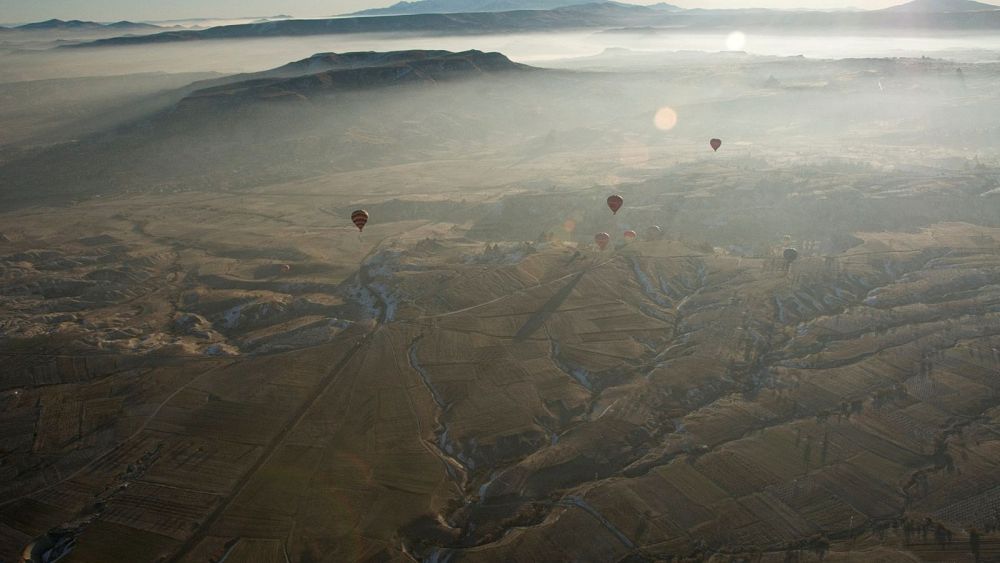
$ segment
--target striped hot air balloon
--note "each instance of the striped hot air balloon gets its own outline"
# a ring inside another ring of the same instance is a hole
[[[351,214],[351,218],[352,222],[356,225],[359,231],[363,231],[364,226],[366,225],[369,219],[369,215],[367,211],[363,210],[356,210]]]

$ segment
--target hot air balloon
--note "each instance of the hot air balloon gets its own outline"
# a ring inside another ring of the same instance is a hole
[[[720,148],[722,144],[721,140],[717,138],[714,138],[710,140],[710,144],[714,151],[716,151]]]
[[[367,211],[363,210],[356,210],[351,214],[351,218],[352,222],[356,225],[359,231],[363,231],[364,226],[366,225],[369,219],[369,215]]]
[[[621,195],[612,195],[608,197],[607,202],[608,207],[612,210],[613,214],[616,214],[621,207],[623,206],[624,200]]]
[[[287,273],[291,271],[291,266],[288,264],[282,264],[280,267],[280,271],[283,273]]]
[[[624,238],[629,241],[634,241],[637,237],[637,233],[633,230],[626,230],[624,233]]]
[[[655,225],[647,228],[646,235],[647,239],[652,240],[658,240],[663,237],[663,232],[661,227]]]
[[[602,251],[606,248],[611,239],[610,234],[603,232],[596,234],[594,238],[595,242]]]
[[[783,252],[783,256],[786,262],[790,263],[794,261],[798,258],[799,252],[794,248],[786,248]]]

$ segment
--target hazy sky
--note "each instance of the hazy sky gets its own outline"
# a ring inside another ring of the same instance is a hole
[[[0,0],[0,22],[24,22],[53,18],[98,20],[96,21],[179,19],[199,17],[223,18],[287,14],[298,17],[313,17],[345,13],[371,7],[380,7],[392,4],[396,0]],[[851,6],[868,9],[877,9],[901,3],[905,0],[677,0],[672,3],[686,7],[734,8],[743,7],[798,8],[839,8]],[[632,0],[640,4],[654,3],[661,0]]]

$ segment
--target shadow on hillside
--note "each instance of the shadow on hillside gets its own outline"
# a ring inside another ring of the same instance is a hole
[[[556,293],[534,314],[525,323],[514,336],[514,342],[524,341],[540,328],[550,315],[556,311],[570,294],[586,272],[580,272]]]

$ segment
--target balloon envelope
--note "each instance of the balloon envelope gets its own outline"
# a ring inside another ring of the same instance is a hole
[[[624,237],[628,240],[635,240],[637,237],[637,233],[633,230],[628,230],[624,232]]]
[[[291,268],[292,267],[288,264],[281,264],[280,269],[283,273],[287,273],[290,272]]]
[[[359,231],[363,231],[364,226],[366,225],[369,219],[369,215],[367,211],[363,210],[357,210],[352,213],[351,218],[352,221],[359,230]]]
[[[646,232],[646,237],[651,240],[658,240],[662,237],[663,233],[661,227],[655,225],[648,228]]]
[[[783,253],[783,257],[787,262],[791,262],[797,259],[799,254],[797,250],[793,248],[786,248]]]
[[[608,207],[612,210],[613,214],[616,214],[619,209],[623,206],[624,201],[621,195],[613,195],[608,197],[607,202]]]
[[[711,139],[710,144],[714,151],[716,151],[721,147],[722,143],[722,141],[717,138],[713,138],[715,139]]]
[[[610,234],[602,232],[595,235],[595,242],[601,250],[604,250],[607,246],[611,239]]]

